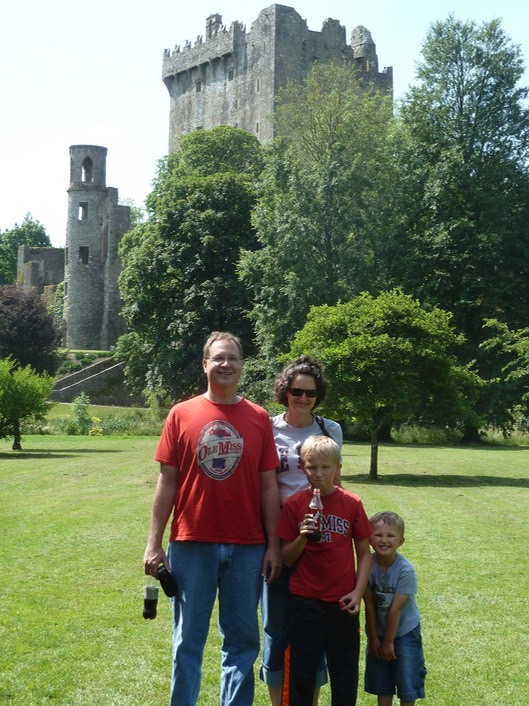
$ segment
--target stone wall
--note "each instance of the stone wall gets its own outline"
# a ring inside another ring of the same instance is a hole
[[[261,11],[249,32],[238,22],[234,22],[228,30],[219,14],[207,17],[205,35],[199,35],[193,44],[187,40],[183,47],[176,46],[173,51],[164,50],[162,76],[170,96],[169,152],[176,148],[179,136],[200,128],[207,129],[223,123],[236,126],[256,135],[261,142],[270,142],[274,136],[274,128],[271,120],[275,107],[275,99],[280,88],[292,81],[302,81],[315,61],[325,63],[331,60],[347,61],[367,79],[372,82],[382,91],[392,94],[393,79],[391,68],[379,72],[375,45],[369,31],[360,26],[353,30],[351,44],[347,45],[345,28],[337,20],[329,19],[324,22],[321,32],[309,30],[306,21],[291,7],[275,4]]]

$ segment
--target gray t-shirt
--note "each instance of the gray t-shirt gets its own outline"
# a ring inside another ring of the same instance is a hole
[[[412,564],[398,552],[392,566],[383,569],[378,563],[374,552],[372,556],[373,560],[368,584],[373,594],[376,606],[377,618],[377,636],[382,639],[385,633],[388,611],[391,605],[393,598],[396,593],[409,595],[401,610],[400,619],[396,637],[406,634],[415,628],[420,623],[420,616],[415,597],[417,593],[417,577]]]
[[[277,477],[280,495],[283,499],[302,489],[310,487],[308,481],[302,469],[299,452],[303,442],[311,435],[322,435],[323,432],[315,417],[312,424],[307,427],[299,428],[291,426],[284,420],[285,414],[283,413],[272,418],[273,435],[280,460],[279,472]],[[343,433],[339,424],[329,419],[322,419],[327,434],[337,442],[341,449],[343,442]]]

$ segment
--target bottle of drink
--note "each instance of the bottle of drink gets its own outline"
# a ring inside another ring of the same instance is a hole
[[[156,618],[157,612],[157,606],[158,600],[159,590],[158,586],[154,585],[146,584],[144,592],[144,601],[143,618],[152,620],[152,619]]]
[[[321,519],[323,507],[319,488],[314,488],[312,497],[308,508],[312,511],[313,518],[316,525],[316,530],[312,534],[308,535],[308,540],[317,542],[321,541]]]

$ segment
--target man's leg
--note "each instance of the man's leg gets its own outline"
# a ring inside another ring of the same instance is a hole
[[[259,652],[260,641],[257,612],[262,580],[261,574],[264,551],[264,545],[221,545],[221,558],[219,576],[219,628],[222,638],[222,663],[221,706],[252,706],[254,695],[254,675],[253,668]]]
[[[215,600],[217,587],[219,545],[212,543],[190,542],[171,542],[168,551],[169,563],[178,585],[178,594],[173,598],[174,632],[173,667],[170,706],[195,706],[199,696],[203,652],[208,633],[211,614]]]

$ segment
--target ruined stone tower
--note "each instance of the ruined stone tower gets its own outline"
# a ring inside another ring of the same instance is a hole
[[[70,184],[68,190],[68,211],[65,258],[65,297],[64,316],[66,323],[66,347],[73,349],[108,350],[124,331],[124,325],[120,315],[121,303],[118,286],[118,277],[121,270],[118,248],[121,237],[130,228],[130,207],[118,205],[118,192],[116,188],[106,186],[106,147],[91,145],[75,145],[70,147]]]
[[[382,91],[392,94],[393,79],[391,66],[379,73],[376,47],[369,31],[361,26],[354,29],[351,36],[351,44],[347,45],[345,28],[335,19],[326,19],[320,32],[308,30],[307,23],[292,7],[274,4],[260,12],[248,33],[239,22],[233,22],[229,30],[223,25],[221,14],[210,15],[206,20],[205,37],[199,35],[193,44],[187,40],[183,48],[177,45],[173,51],[164,50],[162,77],[170,95],[169,152],[174,150],[179,136],[198,128],[210,128],[220,124],[236,126],[255,134],[261,142],[268,142],[274,138],[273,124],[269,119],[275,109],[275,99],[279,89],[291,81],[302,81],[315,61],[323,63],[333,60],[349,62]]]

